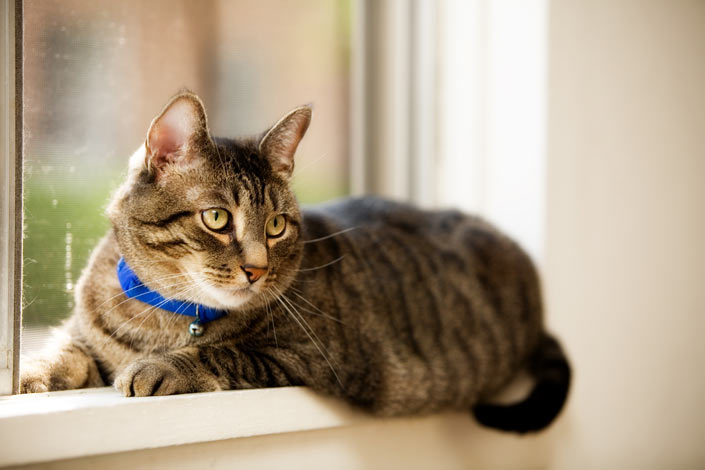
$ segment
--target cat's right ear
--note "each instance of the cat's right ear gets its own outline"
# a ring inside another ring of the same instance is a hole
[[[193,164],[198,152],[192,152],[209,139],[206,114],[203,104],[196,94],[185,92],[173,97],[158,116],[154,118],[147,133],[145,163],[146,169],[158,177],[171,167],[184,167]]]

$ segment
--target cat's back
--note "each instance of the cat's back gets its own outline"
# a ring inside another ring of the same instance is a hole
[[[303,222],[304,255],[299,281],[305,294],[326,312],[333,312],[366,339],[365,349],[378,351],[377,357],[385,357],[390,369],[398,361],[404,362],[404,371],[420,369],[417,387],[430,387],[429,393],[439,398],[437,402],[462,407],[483,391],[494,390],[510,378],[534,346],[541,328],[541,304],[538,278],[532,262],[518,245],[484,220],[455,210],[430,211],[375,197],[346,199],[305,210]],[[397,348],[390,353],[391,343]]]
[[[451,233],[461,225],[486,225],[478,218],[465,215],[456,210],[444,210],[440,211],[424,210],[409,204],[390,200],[374,196],[346,198],[314,206],[304,208],[304,222],[307,233],[311,235],[324,235],[328,228],[334,227],[342,229],[362,228],[367,229],[392,230],[403,232],[411,236],[416,235],[424,236],[431,235],[447,235]]]
[[[444,210],[425,210],[409,204],[371,196],[344,199],[311,207],[304,208],[304,238],[309,240],[339,234],[359,243],[371,235],[378,241],[391,240],[395,239],[408,243],[421,243],[437,249],[443,256],[449,256],[451,252],[464,253],[470,251],[487,257],[509,255],[525,258],[524,253],[518,245],[482,218],[466,214],[454,209]],[[426,254],[437,254],[436,249]]]
[[[426,291],[441,298],[435,311],[449,307],[456,288],[463,291],[461,296],[470,297],[473,302],[482,299],[493,306],[491,310],[498,315],[520,316],[534,323],[540,322],[541,312],[540,289],[537,271],[531,259],[519,245],[482,218],[465,214],[457,210],[424,210],[411,205],[375,197],[345,199],[308,209],[304,213],[303,237],[306,248],[304,254],[304,273],[308,266],[324,266],[334,261],[339,265],[335,270],[348,277],[355,278],[369,290],[385,286],[388,292],[402,295],[406,292]]]

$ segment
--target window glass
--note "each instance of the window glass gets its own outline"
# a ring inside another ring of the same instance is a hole
[[[350,6],[348,1],[310,0],[293,2],[285,0],[150,0],[110,1],[45,0],[24,2],[25,54],[24,98],[25,112],[25,207],[23,353],[37,349],[50,326],[58,324],[72,312],[74,287],[91,251],[109,227],[103,212],[110,194],[124,177],[128,157],[144,140],[150,121],[172,94],[186,87],[198,93],[205,103],[214,136],[235,136],[261,132],[292,108],[303,103],[314,103],[314,120],[298,152],[294,184],[301,202],[313,202],[346,194],[348,190],[348,91],[350,32]]]

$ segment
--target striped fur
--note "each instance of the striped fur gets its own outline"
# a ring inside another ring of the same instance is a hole
[[[538,364],[558,365],[557,373],[532,370],[537,379],[550,375],[556,384],[550,403],[534,400],[546,413],[535,407],[523,422],[514,422],[503,407],[477,408],[478,419],[489,425],[520,432],[545,427],[560,410],[567,392],[571,373],[560,347],[543,330],[539,280],[531,261],[518,245],[481,219],[452,211],[427,211],[377,198],[347,199],[301,211],[288,185],[293,153],[311,114],[304,109],[268,131],[266,139],[282,138],[262,146],[261,139],[210,139],[204,111],[182,149],[150,164],[150,147],[132,159],[129,179],[115,195],[108,212],[114,229],[97,246],[78,284],[76,310],[57,335],[55,343],[42,357],[22,364],[22,391],[32,392],[113,384],[127,396],[138,396],[292,385],[303,385],[340,397],[382,416],[419,414],[451,409],[470,410],[506,385],[522,368]],[[208,325],[203,337],[191,337],[186,329],[192,319],[154,308],[123,295],[114,268],[122,255],[143,281],[162,295],[229,309],[229,315]],[[227,208],[234,219],[226,234],[209,231],[200,220],[200,212],[211,207]],[[266,275],[243,293],[232,289],[248,285],[240,266],[255,258],[269,267]],[[287,214],[287,229],[280,238],[267,238],[263,228],[272,214]],[[196,97],[186,94],[174,98],[190,100],[195,108],[201,105]],[[543,360],[545,343],[551,347],[549,359]],[[266,152],[281,152],[275,160]]]

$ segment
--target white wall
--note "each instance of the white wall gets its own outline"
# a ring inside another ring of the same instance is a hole
[[[575,365],[575,385],[570,403],[567,428],[556,445],[556,468],[648,468],[692,468],[705,466],[705,250],[705,2],[677,0],[555,0],[550,8],[547,209],[545,284],[548,293],[550,321],[567,345]]]

